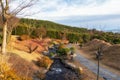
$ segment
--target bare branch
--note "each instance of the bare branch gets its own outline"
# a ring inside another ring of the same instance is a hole
[[[29,50],[29,53],[31,53],[35,51],[36,49],[37,51],[38,46],[32,47],[32,44],[30,44],[26,46]]]
[[[2,12],[4,12],[4,5],[2,1],[3,0],[0,0]]]
[[[16,15],[24,10],[29,7],[31,7],[35,4],[37,0],[30,0],[29,2],[25,1],[27,2],[22,1],[11,13],[14,15]]]
[[[27,14],[27,12],[25,15],[25,11],[16,15],[20,16],[25,16],[23,17],[35,15],[41,12],[41,10],[31,13]]]

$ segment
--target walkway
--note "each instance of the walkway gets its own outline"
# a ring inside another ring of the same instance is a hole
[[[77,57],[76,55],[75,60],[79,61],[81,64],[85,66],[90,70],[96,74],[97,74],[97,64],[96,64],[93,62],[82,56],[79,52],[79,50],[76,50],[76,53]],[[111,72],[107,69],[100,66],[100,76],[106,78],[105,80],[120,80],[120,76],[117,75]],[[71,47],[73,45],[68,45],[68,47]]]

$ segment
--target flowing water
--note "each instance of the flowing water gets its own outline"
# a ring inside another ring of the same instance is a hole
[[[65,66],[61,61],[60,59],[54,59],[54,61],[49,70],[46,74],[46,79],[44,80],[79,80],[79,78],[75,72],[71,69],[67,67],[65,67]]]

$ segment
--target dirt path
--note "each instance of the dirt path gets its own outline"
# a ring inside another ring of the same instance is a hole
[[[94,58],[93,60],[93,56],[91,57],[90,53],[83,50],[84,49],[79,49],[81,48],[77,45],[71,45],[73,46],[79,51],[79,55],[80,54],[93,62],[97,64],[98,63]],[[100,63],[101,66],[108,69],[113,73],[118,74],[116,75],[120,75],[120,71],[119,71],[115,69],[105,65],[105,64]],[[94,55],[94,57],[95,57],[95,56]]]
[[[76,48],[76,53],[77,57],[76,55],[75,60],[77,60],[78,61],[89,69],[96,74],[97,74],[97,64],[96,64],[92,61],[88,59],[82,55],[81,55],[79,50],[77,49]],[[120,80],[120,76],[117,75],[113,73],[107,69],[102,67],[100,67],[100,76],[106,78],[106,80]],[[73,45],[68,45],[68,47],[71,47]]]

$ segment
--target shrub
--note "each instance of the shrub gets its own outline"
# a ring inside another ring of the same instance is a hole
[[[90,41],[91,36],[89,34],[85,34],[81,37],[83,38],[83,42],[85,43],[89,41]]]
[[[73,52],[76,50],[74,49],[76,48],[72,47],[69,49]]]
[[[52,63],[53,61],[48,58],[47,56],[43,56],[42,58],[38,58],[37,64],[38,66],[43,67],[48,69]]]
[[[30,39],[30,36],[28,35],[21,35],[20,38],[20,40],[24,41],[22,40],[26,40]]]
[[[54,53],[52,51],[50,54],[50,57],[53,57],[54,55]]]
[[[80,75],[83,74],[83,70],[82,67],[79,67],[74,70],[78,73],[76,74]]]
[[[69,33],[68,32],[67,37],[70,43],[78,42],[79,40],[79,35],[75,33]]]
[[[59,53],[59,56],[67,56],[67,55],[70,50],[69,48],[60,48],[60,50],[59,48],[57,52]]]
[[[45,80],[45,74],[43,73],[37,73],[36,76],[41,80]]]
[[[60,44],[58,48],[58,49],[65,48],[64,44]]]
[[[57,52],[59,56],[67,56],[68,52],[70,51],[70,49],[65,47],[65,46],[66,45],[60,44],[58,48]]]

